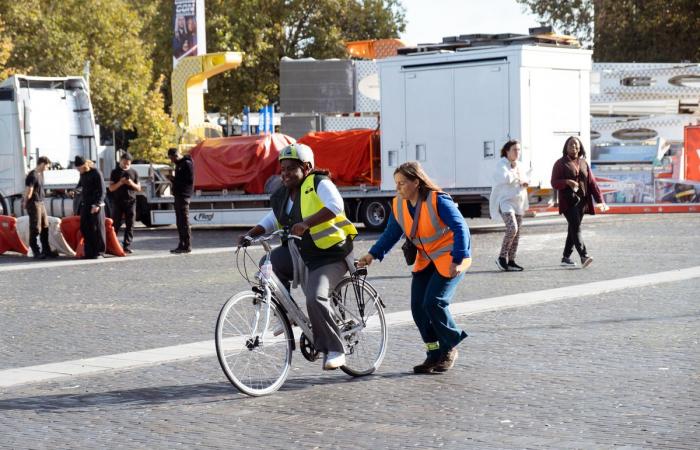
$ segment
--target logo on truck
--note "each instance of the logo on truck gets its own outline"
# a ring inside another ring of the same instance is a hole
[[[214,213],[199,213],[194,216],[194,221],[199,222],[210,222],[212,221],[214,217]]]

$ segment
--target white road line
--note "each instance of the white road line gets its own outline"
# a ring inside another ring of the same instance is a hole
[[[208,340],[193,343],[126,353],[103,356],[71,361],[10,369],[0,370],[0,387],[10,387],[22,384],[51,380],[56,378],[92,374],[118,369],[130,369],[152,365],[215,355],[214,341]],[[573,298],[577,298],[663,283],[669,283],[700,278],[700,266],[688,268],[570,286],[559,288],[522,293],[452,304],[451,309],[454,315],[469,315],[492,311],[533,305]],[[413,323],[411,311],[401,311],[386,315],[388,325],[392,326]]]

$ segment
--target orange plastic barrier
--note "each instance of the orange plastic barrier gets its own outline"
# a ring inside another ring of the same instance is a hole
[[[685,164],[685,179],[696,181],[700,181],[700,126],[686,126],[684,130]]]
[[[29,250],[19,237],[16,226],[17,221],[16,218],[9,216],[0,216],[0,254],[1,254],[7,251],[14,251],[22,254],[27,255]]]
[[[76,253],[76,258],[81,258],[84,254],[83,238],[80,229],[80,216],[70,216],[61,220],[61,231],[66,241]],[[113,222],[111,218],[105,218],[106,249],[106,253],[116,256],[122,257],[126,255],[120,243],[113,227]]]

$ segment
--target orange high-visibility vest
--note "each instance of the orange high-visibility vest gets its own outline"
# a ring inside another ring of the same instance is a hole
[[[448,227],[439,217],[437,207],[437,200],[438,192],[430,191],[426,200],[422,202],[416,234],[412,240],[418,249],[416,260],[412,272],[417,272],[423,269],[433,262],[440,275],[450,278],[449,269],[452,262],[451,252],[453,248],[454,240],[453,232]],[[410,233],[413,223],[413,216],[409,213],[408,202],[399,195],[393,199],[393,214],[407,237]]]

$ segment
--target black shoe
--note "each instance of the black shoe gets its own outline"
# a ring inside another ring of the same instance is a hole
[[[508,271],[523,271],[524,269],[523,267],[517,264],[512,260],[507,263]]]
[[[125,246],[124,245],[123,250],[126,254],[130,254],[134,252],[127,246]]]
[[[171,253],[178,254],[186,254],[191,253],[191,249],[179,248],[181,249],[177,249],[171,250]]]
[[[425,374],[432,373],[435,368],[439,362],[441,358],[439,352],[428,353],[428,354],[424,362],[418,365],[413,368],[414,373],[419,374]]]
[[[170,250],[170,253],[176,254],[177,253],[181,253],[179,252],[183,249],[182,248],[178,246],[177,248]]]
[[[562,257],[561,262],[561,266],[565,267],[569,267],[571,268],[576,267],[576,263],[569,257]]]
[[[59,257],[59,253],[56,251],[52,251],[44,253],[44,257],[50,259],[54,259]]]
[[[591,265],[592,261],[593,263],[593,258],[589,256],[582,256],[581,259],[582,268],[586,268]]]
[[[496,264],[498,268],[502,271],[507,271],[508,269],[508,263],[504,257],[500,257],[496,259]]]
[[[440,372],[445,372],[453,367],[458,356],[458,351],[456,347],[454,347],[443,355],[435,366],[433,371]]]
[[[45,254],[38,252],[37,252],[33,254],[33,259],[38,260],[43,260],[47,258]]]

